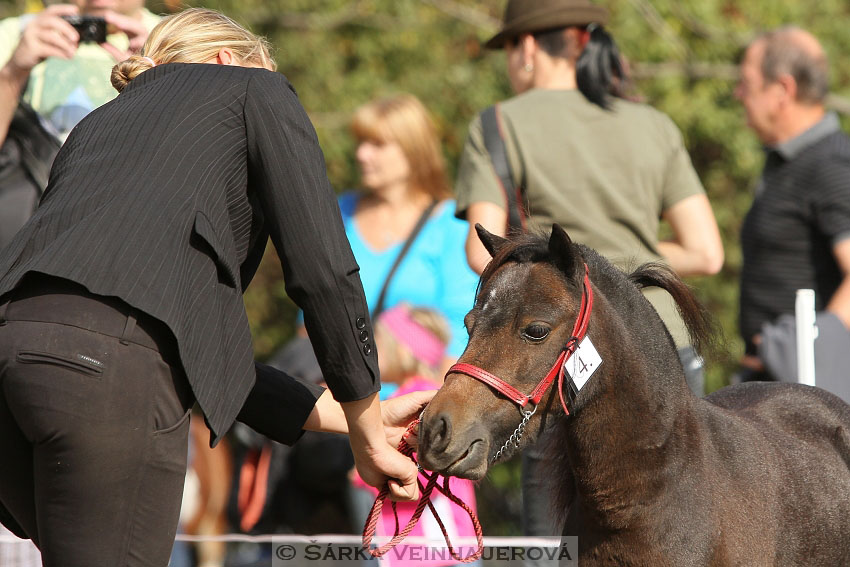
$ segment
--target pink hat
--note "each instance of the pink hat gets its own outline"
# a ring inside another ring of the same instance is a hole
[[[411,318],[409,311],[403,306],[399,305],[384,311],[379,315],[377,321],[385,325],[397,340],[406,346],[416,358],[431,367],[437,367],[441,362],[445,353],[446,343],[431,331]]]

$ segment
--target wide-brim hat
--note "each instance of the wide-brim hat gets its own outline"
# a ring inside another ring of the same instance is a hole
[[[588,0],[509,0],[506,6],[502,29],[483,45],[489,49],[499,49],[504,46],[505,42],[523,33],[532,33],[571,26],[580,26],[595,23],[604,25],[608,19],[608,11],[604,7],[595,5]]]

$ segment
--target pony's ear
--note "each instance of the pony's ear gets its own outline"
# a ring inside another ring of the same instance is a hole
[[[480,224],[476,222],[475,228],[479,238],[491,257],[495,257],[496,253],[506,244],[509,242],[508,240],[489,232]]]
[[[568,277],[574,274],[577,260],[576,255],[572,242],[566,231],[558,224],[554,222],[548,244],[548,248],[550,253],[553,257],[556,264]]]

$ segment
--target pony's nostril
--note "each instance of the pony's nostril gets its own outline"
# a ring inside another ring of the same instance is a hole
[[[447,416],[443,415],[438,415],[433,422],[433,426],[430,430],[430,447],[432,451],[441,452],[445,450],[449,442],[451,430],[450,422]]]

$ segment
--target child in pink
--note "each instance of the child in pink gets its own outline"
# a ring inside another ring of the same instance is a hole
[[[438,389],[443,381],[440,371],[444,364],[445,351],[449,334],[447,324],[442,315],[432,309],[408,307],[402,304],[382,312],[375,322],[375,333],[382,381],[395,382],[400,385],[393,397],[420,390]],[[427,538],[427,543],[402,543],[387,552],[380,560],[380,565],[390,567],[440,567],[458,564],[449,554],[442,531],[430,510],[426,508],[408,538]],[[474,540],[475,534],[472,523],[466,511],[438,492],[436,487],[431,495],[431,501],[444,525],[456,552],[465,558],[476,550],[475,542],[459,544],[461,537]],[[475,498],[474,485],[468,480],[452,478],[449,485],[452,493],[475,512]],[[376,527],[376,534],[382,543],[394,534],[395,522],[391,503],[386,500]],[[399,526],[402,530],[417,508],[415,503],[397,503]],[[364,487],[377,496],[377,491],[355,476],[353,481],[356,486]],[[428,481],[421,474],[420,479],[424,486]]]

